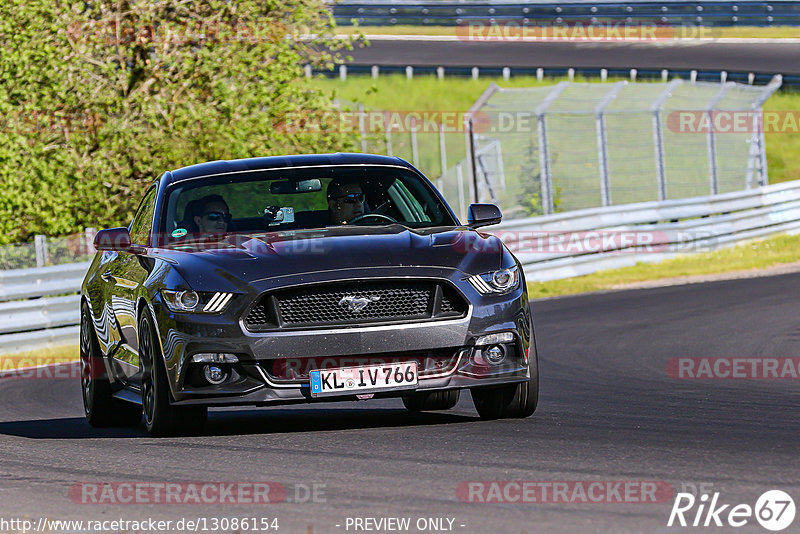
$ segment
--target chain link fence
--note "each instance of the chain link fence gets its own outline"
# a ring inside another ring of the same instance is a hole
[[[462,211],[470,199],[498,204],[507,219],[610,205],[701,196],[741,190],[768,183],[761,105],[782,85],[778,75],[768,85],[759,87],[735,83],[684,82],[678,79],[665,83],[585,83],[561,82],[551,87],[504,89],[493,83],[471,109],[466,126],[468,157],[443,174],[441,181],[445,197]]]

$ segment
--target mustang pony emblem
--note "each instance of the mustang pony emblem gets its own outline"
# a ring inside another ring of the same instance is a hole
[[[353,313],[357,313],[363,310],[370,303],[380,300],[379,296],[362,297],[346,296],[339,301],[339,306]]]

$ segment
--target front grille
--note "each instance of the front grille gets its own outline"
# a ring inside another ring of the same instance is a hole
[[[450,285],[429,281],[402,281],[363,281],[309,286],[277,291],[262,297],[246,316],[245,325],[250,331],[260,331],[278,328],[293,328],[344,325],[354,326],[387,322],[405,322],[465,316],[468,306],[466,302]]]

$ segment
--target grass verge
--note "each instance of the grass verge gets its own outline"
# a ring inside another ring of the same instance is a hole
[[[580,277],[544,282],[533,282],[528,284],[529,296],[534,299],[615,289],[628,284],[661,279],[757,270],[797,262],[800,258],[800,235],[783,235],[777,236],[711,252],[688,255],[654,264],[639,263],[634,266],[611,270],[603,271]]]
[[[50,364],[77,361],[79,358],[79,349],[77,345],[66,345],[45,349],[41,349],[24,353],[4,354],[0,355],[0,371]]]

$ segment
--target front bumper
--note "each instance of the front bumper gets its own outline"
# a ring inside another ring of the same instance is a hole
[[[529,378],[528,362],[529,350],[535,350],[532,326],[524,282],[516,291],[503,295],[481,296],[465,281],[438,272],[422,274],[454,283],[470,303],[466,317],[416,323],[253,333],[245,328],[241,318],[256,295],[244,295],[223,315],[172,314],[156,302],[154,308],[171,388],[176,404],[213,406],[287,404],[358,399],[355,394],[311,398],[307,370],[317,368],[350,367],[365,364],[416,360],[423,363],[417,389],[374,393],[374,398],[395,397],[417,391],[471,388],[523,382]],[[199,352],[220,352],[236,354],[240,363],[226,365],[230,380],[215,386],[202,381],[201,364],[191,362],[192,355]],[[480,358],[475,342],[478,337],[497,332],[512,332],[515,340],[508,344],[508,355],[500,365],[489,365]]]

